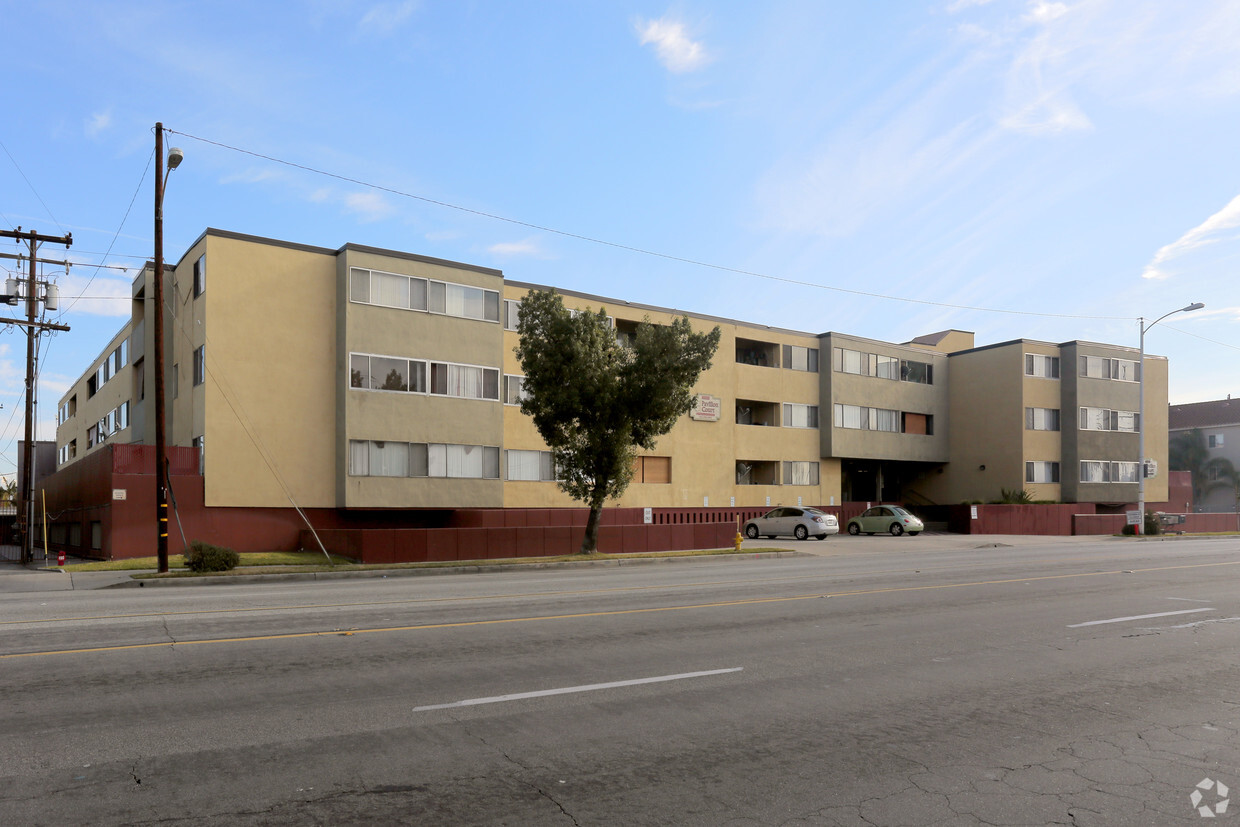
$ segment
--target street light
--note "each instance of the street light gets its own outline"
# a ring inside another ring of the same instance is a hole
[[[1164,319],[1177,313],[1201,310],[1205,305],[1199,301],[1186,306],[1166,313],[1147,325],[1143,317],[1139,317],[1140,333],[1140,363],[1138,429],[1139,439],[1138,464],[1138,520],[1134,532],[1139,535],[1144,534],[1146,462],[1145,453],[1145,425],[1144,402],[1145,370],[1144,359],[1144,341],[1145,333]]]
[[[167,154],[167,174],[164,170],[163,131],[162,122],[155,124],[156,145],[155,149],[156,161],[154,223],[154,296],[153,340],[155,384],[155,426],[156,458],[155,485],[157,516],[157,569],[160,574],[169,571],[167,540],[168,536],[167,492],[166,476],[167,472],[165,418],[163,259],[163,202],[168,173],[179,166],[185,156],[179,148],[172,147]]]

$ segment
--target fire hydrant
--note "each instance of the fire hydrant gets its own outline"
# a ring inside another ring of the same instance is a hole
[[[734,540],[735,550],[739,552],[741,550],[743,539],[742,535],[738,532],[736,535]]]
[[[66,555],[65,551],[61,550],[58,554],[57,561],[58,566],[64,566],[66,563]]]

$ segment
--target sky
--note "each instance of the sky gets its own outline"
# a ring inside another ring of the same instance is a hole
[[[73,262],[40,270],[62,293],[60,309],[46,317],[72,329],[40,338],[38,437],[54,440],[58,401],[127,321],[131,281],[153,252],[154,124],[161,121],[186,159],[170,176],[165,201],[165,258],[174,263],[207,227],[332,248],[353,242],[500,269],[509,278],[629,301],[816,333],[834,331],[894,342],[949,328],[973,331],[978,345],[1023,338],[1057,342],[1079,339],[1137,347],[1144,322],[1197,301],[1206,309],[1172,316],[1146,332],[1146,352],[1169,357],[1171,403],[1220,399],[1240,389],[1240,6],[1230,0],[885,0],[718,1],[284,0],[280,2],[0,1],[6,39],[0,62],[10,103],[0,131],[0,228],[74,235],[71,249],[45,244],[40,257]],[[12,476],[24,427],[25,335],[7,324],[0,334],[0,475]],[[0,258],[0,278],[17,266]],[[21,251],[0,238],[0,253]]]

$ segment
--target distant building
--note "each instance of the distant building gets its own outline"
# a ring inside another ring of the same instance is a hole
[[[1226,399],[1169,406],[1168,424],[1171,441],[1181,434],[1201,430],[1208,453],[1208,459],[1219,457],[1229,459],[1235,467],[1240,468],[1240,400],[1232,400],[1230,394]],[[1206,487],[1200,501],[1195,504],[1195,510],[1203,512],[1228,512],[1236,510],[1236,499],[1234,489],[1230,483]],[[1217,482],[1216,477],[1206,482]]]
[[[165,275],[168,444],[198,450],[198,471],[203,507],[237,521],[250,509],[268,527],[283,520],[296,533],[295,504],[316,520],[361,522],[434,509],[551,509],[580,507],[558,489],[547,449],[519,407],[522,375],[513,353],[520,302],[527,291],[551,288],[506,280],[499,270],[352,244],[329,249],[208,229]],[[722,328],[720,350],[697,384],[700,405],[638,459],[634,481],[617,505],[662,508],[742,507],[902,500],[921,506],[998,499],[1002,490],[1028,490],[1038,499],[1122,506],[1137,500],[1138,383],[1146,384],[1147,454],[1166,468],[1167,360],[1149,355],[1142,378],[1134,348],[1078,341],[1059,344],[1021,339],[975,348],[973,333],[949,330],[897,344],[837,333],[799,332],[560,290],[569,308],[605,308],[622,340],[646,317],[658,324],[686,314],[696,329]],[[151,305],[153,271],[149,266],[134,282],[131,318],[60,401],[57,432],[58,466],[65,471],[108,444],[154,444]],[[119,453],[108,473],[128,475],[144,462],[137,452]],[[1166,500],[1166,475],[1147,482],[1147,501]],[[64,527],[61,537],[92,537],[93,526]],[[57,496],[68,499],[76,485],[64,477]]]

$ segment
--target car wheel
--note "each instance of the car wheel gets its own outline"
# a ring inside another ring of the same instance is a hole
[[[850,523],[847,528],[849,534],[853,536],[858,536],[860,533],[860,528],[858,524],[854,523]]]
[[[903,528],[900,523],[893,523],[890,527],[889,531],[892,536],[899,536],[904,533]]]
[[[746,526],[745,532],[746,536],[750,539],[757,539],[759,536],[759,532],[756,525],[750,525]]]
[[[804,525],[797,525],[794,530],[794,536],[799,541],[805,541],[808,537],[808,532]]]

